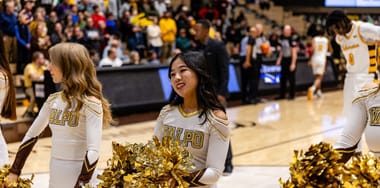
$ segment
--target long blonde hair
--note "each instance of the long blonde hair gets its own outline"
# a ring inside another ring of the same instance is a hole
[[[79,111],[83,105],[83,100],[85,96],[91,96],[95,97],[101,101],[103,110],[103,126],[106,126],[113,122],[109,103],[103,96],[102,91],[102,87],[101,83],[97,80],[96,71],[95,67],[90,57],[87,49],[83,45],[76,43],[59,43],[49,49],[49,55],[51,60],[53,64],[59,68],[62,72],[62,76],[63,76],[61,85],[64,96],[74,99],[78,102],[74,111]],[[71,100],[68,100],[68,108],[72,107]]]
[[[1,110],[1,116],[8,119],[15,120],[17,119],[16,112],[16,99],[15,88],[13,80],[13,77],[10,68],[8,60],[5,57],[5,53],[3,39],[3,35],[0,31],[0,68],[1,72],[5,73],[6,78],[8,83],[8,92],[4,102],[3,107]]]

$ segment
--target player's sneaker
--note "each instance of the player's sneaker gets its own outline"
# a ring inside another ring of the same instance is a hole
[[[322,93],[321,89],[318,89],[316,93],[316,95],[319,99],[320,98],[322,97]]]
[[[308,100],[312,100],[314,93],[315,89],[312,85],[312,87],[309,87],[307,93],[307,98]]]

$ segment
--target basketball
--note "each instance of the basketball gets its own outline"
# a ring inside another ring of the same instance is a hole
[[[262,54],[267,55],[271,54],[270,53],[270,44],[268,42],[264,42],[261,46],[261,48]]]

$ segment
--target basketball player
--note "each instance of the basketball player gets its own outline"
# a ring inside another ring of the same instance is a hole
[[[328,39],[324,36],[324,30],[320,27],[322,26],[317,26],[317,32],[316,30],[317,35],[312,39],[312,54],[309,63],[312,67],[313,73],[315,77],[314,83],[313,84],[308,90],[307,98],[310,100],[312,99],[314,94],[316,94],[319,98],[322,95],[321,86],[322,81],[324,72],[325,72],[326,58],[328,50],[332,51],[331,50]]]
[[[38,137],[48,124],[52,132],[52,144],[50,164],[50,173],[49,188],[64,188],[73,187],[78,188],[90,181],[96,166],[99,156],[99,152],[103,125],[107,125],[112,120],[108,102],[102,97],[101,85],[96,78],[96,72],[87,50],[84,46],[74,43],[60,43],[49,49],[50,63],[48,68],[55,83],[61,83],[62,91],[50,95],[23,139],[17,152],[15,160],[12,165],[8,178],[11,183],[15,181],[20,174],[28,155],[29,155],[38,139]]]
[[[376,71],[377,62],[376,61],[376,41],[380,40],[380,27],[372,24],[359,21],[352,21],[340,10],[335,10],[328,15],[326,22],[326,27],[329,35],[336,35],[336,41],[340,46],[346,60],[346,67],[347,71],[345,79],[343,92],[344,102],[343,113],[347,114],[351,106],[354,97],[361,88],[367,83],[373,82]]]
[[[341,152],[342,156],[342,161],[344,162],[348,161],[353,154],[358,145],[360,139],[363,133],[365,134],[366,141],[370,152],[374,153],[375,155],[380,156],[380,140],[379,136],[380,132],[380,89],[379,85],[374,83],[370,83],[363,89],[358,92],[358,97],[354,100],[351,108],[349,114],[347,123],[337,141],[334,145],[334,148]]]
[[[170,64],[170,71],[169,76],[173,90],[169,105],[163,107],[158,118],[154,133],[160,140],[164,136],[168,136],[181,141],[192,155],[196,169],[187,180],[192,188],[193,186],[206,187],[215,187],[217,182],[223,171],[228,148],[231,129],[230,123],[227,119],[224,107],[219,102],[207,70],[206,60],[202,52],[189,52],[184,54],[180,54],[174,57]]]

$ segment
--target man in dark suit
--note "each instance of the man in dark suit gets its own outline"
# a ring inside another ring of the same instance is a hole
[[[227,105],[227,98],[229,94],[228,89],[229,72],[228,65],[228,56],[225,45],[222,41],[219,41],[209,38],[210,21],[206,20],[199,20],[194,28],[195,32],[194,38],[196,41],[196,46],[194,50],[203,51],[207,61],[208,67],[213,84],[216,91],[219,102],[226,107]],[[230,144],[225,164],[225,168],[223,174],[228,175],[232,173],[233,167],[232,163],[232,159],[231,142]]]

